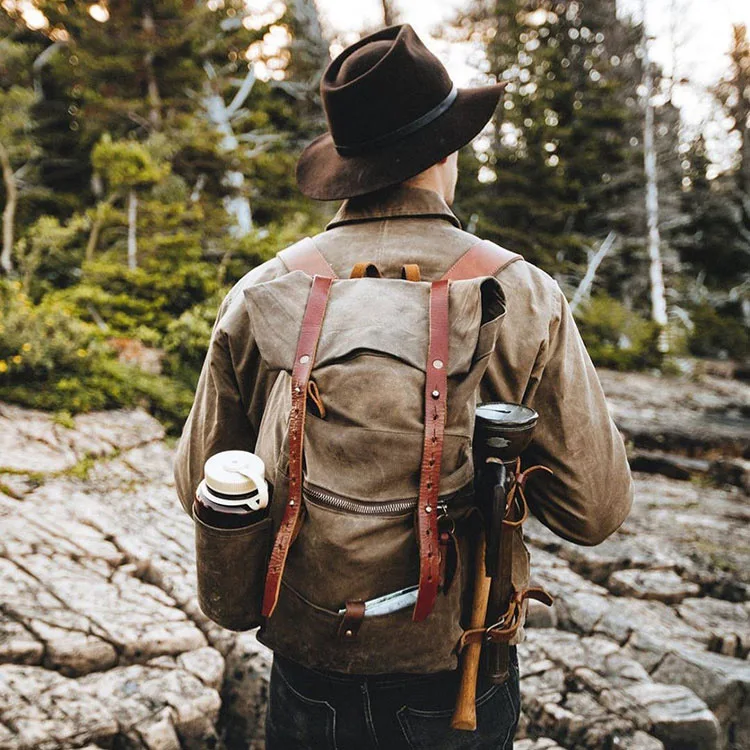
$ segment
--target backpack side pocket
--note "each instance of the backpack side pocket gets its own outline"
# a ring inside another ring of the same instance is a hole
[[[200,608],[206,616],[224,628],[236,631],[249,630],[262,624],[261,603],[271,543],[272,522],[270,517],[246,527],[235,529],[222,529],[205,524],[194,512],[198,600]]]

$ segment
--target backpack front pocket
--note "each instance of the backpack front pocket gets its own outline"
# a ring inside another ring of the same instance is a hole
[[[261,603],[271,543],[272,521],[269,517],[243,528],[233,529],[223,529],[211,526],[202,521],[194,511],[198,601],[204,614],[219,625],[230,630],[240,631],[252,629],[262,624]]]

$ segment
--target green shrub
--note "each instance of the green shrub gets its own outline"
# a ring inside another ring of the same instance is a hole
[[[750,357],[750,333],[741,320],[728,313],[732,311],[719,311],[705,303],[692,310],[691,318],[694,328],[687,342],[691,353],[697,356],[706,357],[727,357],[740,360]]]
[[[49,295],[49,299],[72,308],[75,315],[85,321],[104,325],[107,335],[118,335],[136,337],[151,345],[156,345],[172,323],[184,312],[214,295],[219,288],[216,267],[205,262],[190,262],[176,268],[154,263],[132,270],[103,258],[85,265],[83,282],[75,287]],[[145,340],[138,332],[147,331]]]
[[[63,373],[78,374],[88,372],[94,362],[111,355],[100,340],[100,335],[96,327],[78,320],[69,307],[48,304],[34,305],[22,291],[20,282],[5,282],[0,282],[0,383],[8,384],[33,380],[44,380]]]
[[[118,362],[113,351],[106,345],[97,326],[78,320],[68,306],[47,301],[34,306],[22,291],[20,282],[0,281],[0,399],[39,409],[77,413],[98,409],[141,406],[160,418],[171,434],[178,434],[192,402],[193,393],[190,387],[174,379],[146,373],[138,368]]]
[[[163,347],[166,353],[165,370],[187,384],[195,385],[206,354],[213,325],[221,298],[218,295],[205,303],[197,305],[185,312],[168,326],[167,333],[163,341]]]
[[[577,320],[579,329],[592,359],[597,366],[608,367],[620,370],[632,370],[661,366],[662,356],[658,350],[658,326],[627,308],[616,300],[606,295],[595,295],[580,310]]]

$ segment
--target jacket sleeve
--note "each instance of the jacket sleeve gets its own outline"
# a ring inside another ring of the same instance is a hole
[[[173,468],[177,493],[184,510],[192,516],[192,505],[196,489],[202,478],[205,461],[214,454],[226,450],[239,450],[254,451],[268,389],[269,374],[261,358],[252,333],[247,311],[244,305],[242,289],[251,284],[270,279],[282,272],[280,261],[272,260],[253,270],[232,289],[220,307],[197,386],[194,401],[178,444]]]
[[[529,477],[526,494],[531,511],[556,534],[577,544],[594,545],[601,543],[621,525],[629,513],[633,498],[633,486],[623,440],[610,416],[601,384],[580,335],[565,297],[555,284],[557,296],[547,338],[541,345],[534,368],[535,375],[523,400],[540,414],[533,442],[523,457],[524,466],[540,464],[552,469],[554,476],[539,471]]]

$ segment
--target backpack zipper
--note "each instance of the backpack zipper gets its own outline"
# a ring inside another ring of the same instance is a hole
[[[312,485],[304,485],[303,490],[304,498],[314,503],[355,514],[375,516],[380,515],[396,515],[415,510],[418,504],[418,497],[383,501],[368,502],[335,494]],[[456,496],[458,492],[454,492],[439,499],[438,505],[439,515],[447,514],[447,501]]]

